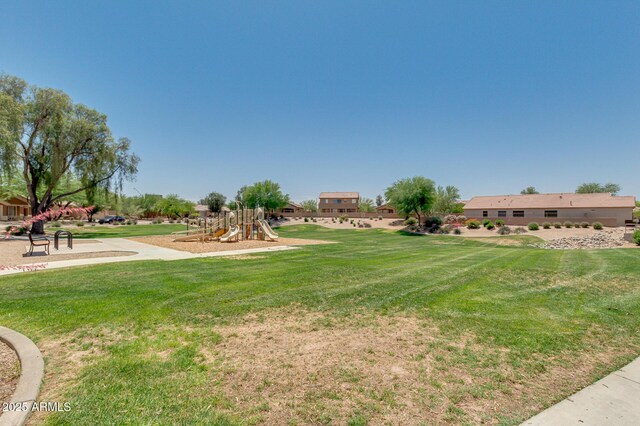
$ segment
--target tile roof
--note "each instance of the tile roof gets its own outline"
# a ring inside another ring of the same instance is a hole
[[[614,196],[609,193],[577,194],[575,193],[555,193],[553,194],[536,194],[514,195],[488,196],[480,196],[474,197],[464,205],[464,209],[497,209],[502,208],[515,209],[538,208],[603,208],[620,207],[631,208],[635,207],[635,196]]]
[[[359,193],[357,192],[321,192],[319,198],[359,198]]]

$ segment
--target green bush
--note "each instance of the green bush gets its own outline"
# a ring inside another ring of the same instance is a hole
[[[482,226],[485,227],[490,223],[492,223],[491,220],[487,219],[484,219],[482,222]]]
[[[413,226],[417,224],[417,220],[411,216],[404,221],[404,225],[407,226]]]
[[[499,219],[495,221],[495,225],[498,227],[501,227],[505,225],[505,221],[501,219]]]
[[[548,222],[544,222],[542,225],[544,229],[550,229],[552,226],[552,224]]]
[[[445,225],[440,228],[440,232],[443,234],[448,234],[453,231],[454,226],[450,224],[446,224],[448,225]]]
[[[602,230],[603,228],[603,227],[602,223],[598,222],[594,222],[593,225],[592,225],[595,230]]]
[[[587,222],[582,222],[581,225],[582,228],[589,228],[589,225],[591,225]]]
[[[498,228],[497,233],[500,235],[509,235],[511,232],[511,228],[508,226],[502,226]]]
[[[486,229],[491,230],[495,228],[495,226],[493,222],[489,221],[485,226]]]
[[[633,240],[636,245],[640,245],[640,230],[635,230],[633,234]]]
[[[481,224],[478,220],[472,219],[470,219],[465,222],[465,223],[468,229],[479,229],[481,225]]]
[[[459,227],[455,227],[453,230],[453,233],[456,235],[461,235],[462,233],[461,229]]]
[[[528,224],[528,229],[531,231],[535,231],[539,230],[539,224],[535,222],[533,222]]]
[[[86,224],[85,223],[84,221],[77,221],[75,224],[77,225],[75,226],[82,227]]]
[[[574,225],[574,228],[580,228],[581,224],[580,226],[580,223],[576,222]]]
[[[309,222],[309,220],[306,216],[304,219],[304,222]]]
[[[562,223],[558,222],[556,222],[553,224],[554,228],[558,229],[562,228]]]
[[[569,221],[565,221],[564,224],[565,227],[567,228],[571,228],[573,227],[573,223]]]

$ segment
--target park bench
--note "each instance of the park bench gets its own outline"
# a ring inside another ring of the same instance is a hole
[[[29,231],[28,235],[30,243],[30,246],[28,254],[30,257],[33,253],[33,249],[40,246],[45,247],[45,250],[48,256],[50,254],[49,251],[50,241],[48,238],[44,237],[35,237],[35,239]]]

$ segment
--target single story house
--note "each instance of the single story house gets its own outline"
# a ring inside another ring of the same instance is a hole
[[[211,216],[215,216],[215,214],[210,211],[208,206],[200,204],[197,204],[194,208],[199,217],[203,218]],[[229,208],[225,206],[224,205],[221,209],[221,213],[227,211],[229,211]]]
[[[280,209],[275,213],[280,214],[299,214],[303,212],[304,211],[303,206],[294,202],[289,202],[286,206]]]
[[[322,213],[353,213],[358,212],[358,208],[359,192],[322,192],[319,196],[320,201],[319,206],[319,211]]]
[[[504,220],[506,224],[519,225],[525,225],[531,222],[543,223],[548,222],[599,222],[606,226],[623,226],[626,222],[631,221],[635,203],[635,196],[615,196],[609,193],[578,194],[574,193],[555,193],[553,194],[531,194],[517,195],[483,196],[474,197],[464,205],[464,215],[470,218],[497,220]]]
[[[397,212],[396,208],[390,205],[385,203],[385,204],[376,207],[376,212],[382,214],[396,214]]]
[[[27,198],[20,196],[15,196],[4,200],[0,200],[0,220],[6,221],[11,220],[23,220],[31,216],[29,203]]]

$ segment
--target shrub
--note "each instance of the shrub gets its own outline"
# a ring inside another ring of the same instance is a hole
[[[482,226],[485,227],[487,226],[487,224],[491,223],[491,220],[487,219],[484,219],[482,222]]]
[[[57,228],[61,227],[61,223],[58,221],[54,221],[49,224],[50,227]]]
[[[501,227],[505,225],[505,221],[501,219],[499,219],[495,221],[495,225],[498,227]]]
[[[455,227],[453,231],[454,234],[457,235],[461,235],[462,233],[461,229],[459,227]]]
[[[509,235],[511,232],[511,228],[508,226],[502,226],[498,228],[497,233],[500,235]]]
[[[554,228],[558,229],[562,228],[562,223],[558,222],[556,222],[552,225],[554,225]]]
[[[81,227],[85,225],[85,222],[83,221],[77,221],[76,224],[76,226]]]
[[[344,221],[348,221],[349,220],[349,216],[345,214],[344,214],[340,216],[340,219]]]
[[[602,223],[598,222],[594,222],[593,225],[592,225],[595,230],[602,230],[603,228],[603,227]]]
[[[425,221],[425,226],[427,227],[431,227],[435,226],[440,227],[443,223],[443,219],[439,217],[428,217]]]
[[[304,222],[309,222],[309,220],[306,216],[304,219]]]
[[[531,231],[535,231],[539,230],[539,226],[538,223],[534,222],[528,224],[528,229]]]
[[[404,221],[404,225],[408,226],[412,226],[416,225],[417,221],[415,218],[411,217],[409,217]]]
[[[635,232],[634,230],[633,237],[632,235],[633,240],[636,245],[640,245],[640,230],[636,230]]]
[[[163,219],[161,218],[155,218],[150,222],[153,224],[159,224],[163,223]]]
[[[495,226],[493,222],[489,221],[485,226],[486,229],[491,230],[495,228]]]
[[[383,218],[384,217],[380,216],[379,215],[378,220],[383,220]]]
[[[565,227],[567,228],[571,228],[573,227],[573,223],[569,221],[565,221],[564,224]]]
[[[548,222],[544,222],[542,225],[544,229],[550,229],[552,226],[552,224]]]
[[[574,228],[580,228],[580,223],[575,223],[574,226]]]
[[[441,233],[446,234],[448,234],[453,231],[454,226],[450,224],[446,224],[440,228]]]
[[[580,224],[582,228],[589,228],[589,225],[591,225],[587,222],[583,222]]]
[[[478,220],[472,219],[470,219],[465,222],[465,223],[468,229],[479,229],[481,225],[481,224]]]
[[[527,232],[527,230],[523,227],[517,227],[514,231],[515,234],[522,234]]]

